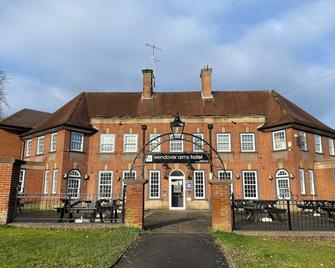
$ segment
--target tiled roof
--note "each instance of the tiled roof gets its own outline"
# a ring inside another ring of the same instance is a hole
[[[273,90],[271,91],[213,91],[213,99],[203,99],[200,92],[154,92],[152,99],[141,99],[141,92],[120,93],[110,92],[84,92],[77,96],[31,130],[23,136],[29,135],[59,126],[65,126],[81,128],[89,130],[94,130],[90,124],[90,118],[95,117],[105,118],[118,117],[143,117],[174,116],[178,111],[182,117],[195,116],[265,116],[265,122],[261,129],[264,130],[278,126],[293,124],[299,126],[299,125],[322,131],[331,136],[335,136],[335,130],[327,126]]]

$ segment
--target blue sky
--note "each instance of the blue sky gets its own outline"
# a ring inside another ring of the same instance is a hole
[[[200,90],[200,82],[199,75],[201,67],[206,64],[213,68],[213,89],[218,90],[232,90],[275,89],[282,94],[325,123],[335,128],[335,107],[334,103],[335,67],[335,1],[282,0],[260,1],[253,0],[207,1],[114,1],[60,0],[10,1],[0,0],[0,27],[1,31],[0,52],[0,69],[6,72],[10,79],[7,89],[7,96],[9,107],[4,110],[7,115],[26,107],[48,111],[54,111],[66,102],[83,91],[141,91],[141,69],[149,67],[150,50],[143,45],[150,42],[164,49],[157,53],[156,86],[155,91],[175,91]]]

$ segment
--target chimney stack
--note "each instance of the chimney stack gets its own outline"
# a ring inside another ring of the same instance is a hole
[[[144,69],[143,71],[142,69],[143,79],[143,86],[142,99],[151,99],[152,97],[153,92],[154,80],[153,70],[151,69]]]
[[[211,77],[212,69],[207,67],[209,66],[207,65],[205,65],[201,70],[200,79],[201,77],[201,87],[202,85],[201,94],[203,99],[213,98],[212,91],[211,81]]]

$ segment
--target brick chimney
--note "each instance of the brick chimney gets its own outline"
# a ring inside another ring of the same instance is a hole
[[[153,92],[154,80],[153,70],[151,69],[144,69],[143,71],[142,69],[143,79],[143,86],[142,99],[151,99],[152,97]]]
[[[205,65],[201,70],[200,79],[201,77],[201,87],[202,85],[201,91],[201,95],[203,99],[213,98],[212,91],[211,81],[211,77],[212,69],[207,67],[209,66],[207,65]]]

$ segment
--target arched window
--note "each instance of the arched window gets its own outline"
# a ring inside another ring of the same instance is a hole
[[[291,198],[290,187],[290,183],[289,174],[286,170],[282,169],[280,170],[278,170],[276,174],[276,181],[277,195],[278,199],[289,199]]]
[[[184,175],[182,171],[178,170],[173,170],[170,174],[170,176],[182,176],[183,178]]]
[[[68,196],[74,198],[79,198],[80,196],[81,179],[81,175],[79,171],[77,170],[71,170],[68,175],[68,179],[67,192]]]

